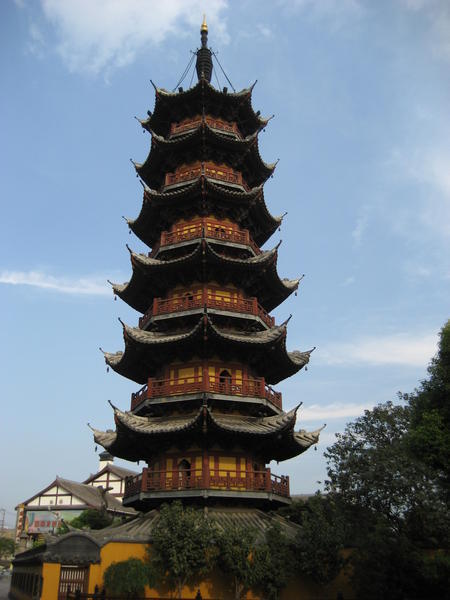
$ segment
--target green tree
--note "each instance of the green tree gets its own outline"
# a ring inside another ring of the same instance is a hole
[[[159,519],[152,532],[151,546],[148,550],[148,568],[150,585],[154,587],[165,585],[177,591],[180,599],[184,585],[195,583],[210,571],[213,567],[217,552],[214,544],[215,528],[202,511],[191,508],[184,508],[180,501],[162,505]]]
[[[268,600],[278,600],[280,592],[287,585],[295,570],[294,548],[293,543],[289,541],[283,532],[278,522],[270,526],[266,532],[264,543],[257,545],[253,552],[253,560],[255,568],[255,587],[261,590],[262,597]]]
[[[285,516],[299,524],[301,528],[295,540],[295,546],[296,566],[299,571],[307,575],[320,584],[327,584],[338,575],[345,563],[342,553],[346,540],[346,519],[341,506],[337,498],[331,495],[323,495],[318,493],[304,501],[300,500],[293,503],[288,509],[284,509]]]
[[[82,512],[78,517],[76,517],[70,521],[70,525],[75,528],[80,529],[90,529],[95,530],[102,529],[108,526],[112,523],[113,519],[109,514],[103,511],[98,510],[94,509],[87,509]]]
[[[15,546],[13,539],[5,537],[0,537],[0,557],[8,557],[14,554]]]
[[[450,327],[448,322],[441,332],[439,351],[428,370],[430,376],[411,394],[399,395],[404,405],[395,405],[391,402],[377,406],[347,426],[334,445],[327,449],[328,473],[327,491],[339,504],[351,535],[347,542],[356,547],[353,557],[354,576],[359,595],[368,598],[446,598],[445,586],[450,576],[448,545],[450,537],[450,517],[448,509],[449,485],[449,453],[450,369],[449,365]]]
[[[105,570],[104,577],[104,586],[108,592],[117,595],[124,595],[129,598],[137,597],[144,594],[146,584],[148,583],[148,573],[147,566],[140,560],[136,558],[129,558],[128,560],[119,562],[114,562]]]
[[[240,600],[246,591],[252,587],[257,581],[257,574],[255,564],[251,557],[255,547],[256,532],[253,528],[237,526],[232,525],[222,529],[217,539],[219,550],[218,564],[223,573],[231,577],[234,600]]]
[[[433,469],[441,479],[443,484],[448,492],[450,481],[450,319],[441,330],[438,352],[428,368],[429,379],[422,381],[419,387],[413,393],[402,395],[403,400],[408,403],[411,409],[411,424],[408,434],[408,441],[412,454],[417,457],[429,467]]]

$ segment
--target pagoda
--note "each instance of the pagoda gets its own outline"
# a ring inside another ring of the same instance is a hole
[[[272,474],[268,463],[296,457],[318,441],[320,431],[294,431],[297,408],[284,413],[281,394],[271,387],[302,369],[309,361],[311,351],[286,351],[287,321],[278,325],[270,313],[298,288],[299,280],[281,279],[277,272],[278,246],[268,251],[260,248],[281,225],[281,218],[270,215],[264,200],[264,184],[276,167],[263,161],[258,151],[258,135],[268,122],[252,109],[252,87],[234,93],[211,86],[212,53],[207,44],[207,26],[205,20],[201,27],[201,47],[196,54],[197,84],[189,89],[173,93],[156,87],[155,108],[140,125],[151,134],[151,149],[144,163],[133,163],[144,188],[142,209],[136,219],[127,221],[131,231],[152,250],[146,254],[130,251],[132,274],[127,284],[112,284],[114,293],[142,315],[136,328],[123,323],[124,351],[103,354],[109,368],[143,386],[132,395],[130,411],[114,407],[115,432],[94,430],[94,440],[115,457],[147,464],[139,475],[127,478],[123,504],[145,511],[173,499],[218,506],[276,507],[290,502],[289,477]]]

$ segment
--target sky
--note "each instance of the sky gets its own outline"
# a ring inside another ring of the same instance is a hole
[[[288,329],[287,348],[303,350],[316,346],[308,369],[278,385],[286,411],[302,401],[296,428],[312,430],[326,423],[318,448],[272,468],[275,473],[291,475],[291,493],[313,493],[327,477],[323,452],[347,424],[381,401],[396,400],[398,391],[409,392],[426,376],[426,367],[436,350],[439,330],[449,316],[450,262],[450,3],[446,0],[208,0],[63,0],[4,0],[0,6],[0,122],[1,142],[0,294],[1,326],[0,507],[6,509],[7,524],[14,525],[14,506],[49,484],[56,475],[81,481],[97,469],[98,459],[87,422],[100,429],[114,427],[108,400],[128,410],[131,393],[141,387],[107,370],[99,347],[111,352],[124,348],[119,318],[134,326],[139,315],[113,296],[107,281],[125,282],[132,273],[126,243],[138,252],[146,249],[129,231],[121,216],[136,217],[142,204],[142,188],[129,159],[144,162],[151,141],[134,117],[145,117],[155,104],[152,82],[171,91],[200,43],[199,26],[206,11],[210,45],[237,91],[255,82],[253,107],[272,119],[260,137],[260,153],[268,163],[280,159],[274,175],[265,186],[265,200],[273,215],[287,213],[280,230],[265,245],[270,249],[281,239],[278,268],[281,277],[305,276],[298,291],[274,312],[279,323],[292,314]],[[220,68],[217,73],[220,86],[228,85]]]

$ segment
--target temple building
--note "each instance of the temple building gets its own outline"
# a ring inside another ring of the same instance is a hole
[[[262,535],[275,519],[289,537],[298,535],[298,527],[271,511],[291,502],[289,477],[272,473],[269,464],[298,456],[318,442],[320,431],[295,430],[298,407],[284,412],[282,395],[275,386],[300,371],[309,361],[312,350],[287,350],[287,321],[278,324],[270,313],[298,289],[300,279],[282,279],[277,270],[279,246],[262,250],[283,221],[269,212],[264,199],[264,185],[277,166],[263,161],[258,150],[258,136],[268,121],[252,108],[252,87],[238,92],[216,89],[211,83],[213,56],[207,44],[207,27],[204,21],[201,28],[201,47],[196,54],[197,83],[193,87],[172,92],[156,87],[154,111],[139,123],[152,137],[147,159],[133,165],[143,187],[143,204],[137,218],[127,220],[129,228],[149,249],[143,254],[130,249],[131,275],[127,283],[111,283],[114,294],[139,313],[138,323],[123,324],[124,349],[116,352],[103,352],[107,367],[137,384],[128,409],[112,405],[115,429],[93,429],[95,441],[111,456],[143,464],[142,472],[125,478],[123,505],[143,513],[118,527],[84,533],[72,533],[16,557],[12,589],[16,598],[29,598],[23,587],[39,585],[42,599],[63,598],[69,585],[92,594],[110,563],[131,557],[144,558],[162,504],[176,499],[207,510],[208,516],[224,528],[233,523],[255,526]],[[283,598],[336,598],[337,586],[320,587],[300,580],[283,591]],[[229,598],[223,577],[212,576],[200,584],[202,598]],[[184,589],[183,596],[194,597],[197,589]],[[159,590],[146,590],[151,597],[162,597]],[[25,577],[32,572],[33,582]]]
[[[87,478],[83,483],[74,481],[58,476],[49,484],[26,500],[16,506],[17,516],[16,520],[15,541],[21,550],[31,546],[38,541],[42,541],[44,535],[57,531],[63,520],[68,523],[87,509],[104,510],[112,516],[121,517],[129,517],[134,515],[135,511],[130,507],[124,507],[121,501],[124,494],[126,477],[134,476],[136,472],[114,464],[114,459],[107,451],[99,453],[99,464],[98,471]]]
[[[147,254],[130,251],[131,279],[123,284],[112,284],[114,294],[141,314],[137,327],[123,323],[124,351],[104,354],[107,365],[117,373],[143,386],[132,394],[130,410],[114,407],[115,431],[94,431],[95,441],[116,457],[146,463],[141,474],[126,480],[123,504],[145,511],[175,497],[213,506],[243,505],[261,508],[275,507],[290,502],[289,477],[273,475],[267,463],[296,457],[318,441],[319,431],[294,431],[297,408],[284,413],[281,394],[271,387],[302,369],[309,361],[311,351],[287,351],[287,322],[277,324],[270,313],[298,288],[299,279],[281,279],[277,271],[278,246],[268,250],[260,250],[281,224],[281,218],[270,215],[264,200],[264,184],[276,167],[263,161],[258,150],[258,134],[269,122],[252,108],[252,87],[234,94],[211,86],[212,56],[207,44],[207,25],[201,29],[202,48],[197,53],[198,84],[188,90],[171,93],[156,87],[155,108],[141,124],[151,135],[150,152],[143,163],[133,163],[144,188],[142,209],[136,219],[127,220],[130,230],[150,248]]]

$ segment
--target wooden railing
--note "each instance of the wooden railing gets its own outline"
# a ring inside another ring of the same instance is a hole
[[[237,396],[264,398],[279,408],[282,409],[282,397],[281,393],[274,391],[271,387],[266,385],[264,378],[247,379],[243,379],[241,383],[235,383],[228,381],[221,381],[208,377],[205,379],[199,377],[194,376],[181,379],[161,379],[149,378],[148,383],[142,387],[139,391],[131,395],[131,410],[133,410],[145,400],[168,396],[186,395],[199,392],[207,392],[226,395]]]
[[[170,134],[175,135],[196,129],[204,122],[213,129],[235,134],[237,137],[242,138],[239,130],[235,122],[229,122],[209,116],[201,117],[203,116],[197,116],[190,119],[183,120],[182,122],[171,124]]]
[[[243,230],[228,226],[222,223],[205,219],[191,222],[174,231],[163,231],[159,242],[155,244],[149,256],[154,256],[161,247],[179,243],[202,237],[204,231],[205,238],[216,239],[250,246],[256,255],[261,254],[261,250],[253,240],[248,230]]]
[[[247,298],[228,296],[230,297],[214,295],[204,289],[194,291],[189,295],[168,299],[154,298],[152,305],[143,316],[139,318],[139,328],[144,329],[152,317],[167,314],[191,310],[205,307],[208,308],[253,315],[259,317],[268,327],[273,327],[275,323],[275,319],[268,314],[260,305],[255,297]]]
[[[245,190],[249,191],[249,187],[244,181],[241,173],[227,166],[220,166],[209,162],[205,162],[178,169],[173,173],[166,173],[164,186],[169,186],[194,180],[203,175],[209,178],[242,186]]]
[[[276,494],[280,496],[289,497],[289,477],[274,475],[269,468],[262,471],[242,471],[210,468],[185,470],[181,469],[154,471],[144,467],[142,474],[126,477],[124,498],[130,497],[143,492],[180,490],[203,489],[212,489],[232,491],[249,491],[254,492],[263,491]]]

